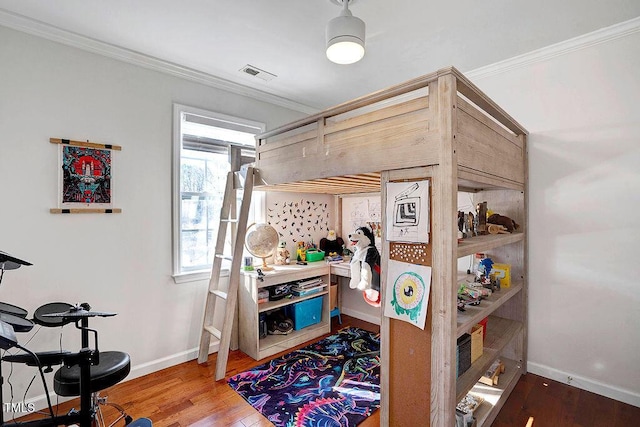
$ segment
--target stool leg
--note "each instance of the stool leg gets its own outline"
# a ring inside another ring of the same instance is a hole
[[[341,317],[341,313],[339,307],[335,307],[337,308],[332,309],[330,314],[332,318],[333,317],[337,316],[338,318],[338,322],[341,326],[342,322]]]

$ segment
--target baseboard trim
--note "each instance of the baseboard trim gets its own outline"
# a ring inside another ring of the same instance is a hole
[[[165,357],[137,365],[132,366],[130,373],[123,382],[135,379],[182,363],[197,359],[199,350],[198,348],[193,348],[188,350]],[[43,394],[29,399],[25,400],[26,404],[34,407],[36,411],[46,410],[47,406],[46,394]],[[59,396],[52,392],[49,392],[50,398],[54,406],[58,403],[63,403],[76,397],[65,397]],[[209,354],[219,351],[219,343],[210,345]],[[11,419],[14,414],[10,413],[5,416],[6,419]],[[20,414],[16,413],[15,417],[25,416],[25,413]]]
[[[381,321],[380,317],[373,316],[369,314],[360,312],[358,311],[342,307],[342,313],[349,316],[362,320],[378,325],[380,325]]]
[[[640,393],[620,388],[572,373],[559,370],[544,365],[529,361],[527,365],[528,372],[566,384],[607,397],[638,407],[640,407]]]

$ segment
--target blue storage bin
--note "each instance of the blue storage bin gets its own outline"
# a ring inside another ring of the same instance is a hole
[[[323,297],[321,296],[289,305],[285,307],[286,315],[292,319],[294,324],[294,330],[299,330],[318,323],[322,320],[322,311]]]

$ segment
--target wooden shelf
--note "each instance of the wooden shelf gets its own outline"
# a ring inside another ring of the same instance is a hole
[[[471,365],[471,367],[457,379],[456,386],[456,402],[460,401],[472,388],[496,359],[499,358],[501,353],[508,343],[522,331],[523,326],[521,322],[494,316],[490,316],[488,322],[489,327],[484,342],[483,355]]]
[[[458,258],[474,254],[480,252],[484,252],[502,246],[521,241],[524,239],[524,233],[520,232],[516,232],[509,234],[485,235],[477,236],[465,239],[458,244]]]
[[[258,360],[272,355],[289,349],[321,335],[330,333],[330,325],[329,321],[324,321],[313,325],[312,325],[297,331],[293,331],[286,335],[268,335],[266,337],[259,340]]]
[[[318,292],[308,295],[298,297],[284,298],[282,300],[265,302],[258,305],[258,312],[260,313],[275,309],[289,305],[295,303],[307,300],[316,297],[328,294],[328,283],[327,286],[327,290],[322,291]]]
[[[330,332],[329,284],[330,280],[330,270],[328,265],[323,262],[300,265],[275,266],[275,268],[266,272],[261,281],[255,272],[243,272],[244,281],[239,290],[239,346],[242,351],[254,359],[259,360],[286,350]],[[301,329],[292,331],[286,335],[268,335],[264,338],[259,338],[260,316],[268,311],[285,307],[314,298],[322,298],[322,304],[320,322]],[[327,287],[321,291],[306,296],[292,296],[276,301],[269,301],[258,305],[257,296],[260,289],[313,278],[320,278]]]
[[[522,368],[519,362],[505,358],[500,358],[505,366],[505,371],[499,376],[498,385],[490,386],[481,383],[477,383],[471,390],[472,393],[480,396],[485,400],[474,413],[478,425],[491,425],[513,389],[517,383],[522,372]]]
[[[514,282],[510,288],[503,288],[499,291],[493,292],[491,296],[482,300],[479,306],[468,306],[465,308],[466,312],[457,312],[457,332],[456,339],[464,334],[469,332],[473,326],[483,319],[488,316],[523,289],[523,282]]]

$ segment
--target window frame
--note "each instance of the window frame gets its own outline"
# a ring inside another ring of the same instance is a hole
[[[182,131],[182,114],[190,114],[210,118],[216,121],[229,123],[229,128],[245,127],[257,129],[256,134],[264,132],[266,128],[265,123],[237,117],[176,103],[173,103],[172,180],[172,276],[176,284],[209,279],[211,274],[211,267],[201,270],[183,271],[180,261],[182,248],[181,229],[182,206],[181,199],[181,161],[183,144]],[[256,221],[264,216],[264,192],[254,192],[251,206],[253,215]],[[223,268],[221,276],[228,275],[228,268]],[[212,241],[215,245],[215,236]],[[223,124],[220,128],[226,128]],[[217,234],[217,228],[213,233]]]

